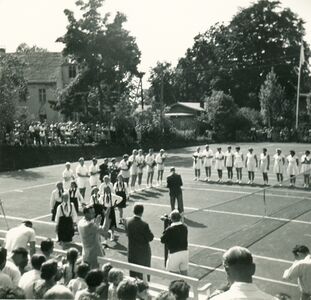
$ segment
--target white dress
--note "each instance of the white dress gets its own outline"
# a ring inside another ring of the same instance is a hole
[[[262,173],[267,173],[268,169],[267,171],[268,163],[268,154],[264,155],[264,153],[261,153],[260,156],[260,169]]]
[[[131,164],[130,171],[130,175],[137,175],[138,171],[138,168],[137,155],[133,156],[135,155],[131,155],[128,160]]]
[[[152,153],[152,155],[148,154],[147,153],[145,161],[147,165],[147,173],[155,172],[154,171],[155,161],[155,157]]]
[[[213,152],[210,148],[209,150],[204,150],[203,153],[204,160],[203,165],[205,167],[210,167],[212,166]]]
[[[224,155],[226,158],[226,163],[225,167],[233,167],[233,160],[234,154],[232,152],[226,151]]]
[[[82,175],[88,175],[88,170],[86,166],[85,165],[81,166],[82,165],[78,165],[76,169],[77,182],[78,188],[86,188],[87,183],[88,179],[87,177],[82,177],[78,176],[78,173]]]
[[[254,152],[253,154],[252,154],[248,152],[246,155],[247,157],[247,170],[250,172],[254,172],[256,167],[256,161]]]
[[[166,160],[166,156],[165,154],[161,155],[160,152],[156,157],[155,162],[156,160],[157,166],[158,171],[163,171],[165,166],[164,164],[165,158]]]
[[[89,180],[90,186],[98,186],[100,184],[99,177],[99,168],[98,164],[94,165],[95,164],[91,164],[89,168],[89,173],[90,175]],[[91,176],[91,172],[96,173],[98,174],[92,175]]]
[[[222,152],[218,152],[218,150],[215,154],[215,169],[218,170],[222,170],[224,167],[224,153]]]
[[[243,162],[242,153],[240,152],[235,152],[234,155],[234,164],[235,168],[243,168]]]
[[[302,154],[301,161],[301,172],[306,174],[310,174],[311,168],[311,156],[307,156],[304,154],[303,156]]]
[[[283,161],[284,157],[281,153],[281,155],[276,154],[272,157],[274,158],[274,163],[273,172],[277,174],[280,173],[281,175],[284,171],[284,165]]]
[[[63,187],[65,190],[69,190],[71,185],[72,179],[73,181],[74,175],[72,169],[67,170],[67,168],[63,171],[62,175],[63,179]]]
[[[120,162],[119,166],[120,170],[120,173],[123,178],[129,178],[130,174],[129,168],[128,166],[128,162],[123,159]]]
[[[199,152],[194,152],[193,157],[193,168],[196,170],[200,170],[202,165],[202,154]]]
[[[287,168],[287,172],[289,176],[296,175],[300,172],[299,171],[297,163],[297,157],[295,156],[288,155],[290,156],[287,156],[288,165]]]
[[[144,165],[145,161],[144,155],[137,155],[136,160],[137,160],[138,168],[137,172],[140,174],[144,173],[143,172]]]

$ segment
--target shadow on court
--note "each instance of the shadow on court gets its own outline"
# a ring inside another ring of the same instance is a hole
[[[19,171],[7,172],[1,173],[1,177],[8,178],[12,178],[25,181],[30,181],[45,178],[45,175],[42,173],[32,171],[28,170],[17,170]]]

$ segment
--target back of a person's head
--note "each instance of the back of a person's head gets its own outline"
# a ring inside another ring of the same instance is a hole
[[[137,286],[134,280],[132,279],[124,279],[126,280],[122,280],[118,285],[117,290],[117,295],[119,300],[135,300],[137,295]]]
[[[43,299],[74,299],[74,297],[71,291],[66,287],[62,285],[58,284],[56,285],[55,285],[44,294]]]
[[[67,261],[70,263],[75,263],[78,257],[79,253],[77,249],[72,247],[73,248],[68,249],[67,252]]]
[[[159,293],[155,299],[156,300],[175,300],[175,297],[171,295],[172,294],[168,291],[163,291]]]
[[[42,264],[41,269],[41,278],[45,280],[49,280],[53,278],[53,276],[56,276],[57,274],[58,269],[57,268],[57,261],[53,260],[54,259],[50,259],[48,260]]]
[[[54,246],[54,242],[49,238],[45,240],[41,242],[41,243],[40,247],[42,252],[45,253],[53,250]]]
[[[88,287],[97,287],[102,283],[103,279],[103,275],[102,271],[98,269],[95,269],[88,272],[85,278],[86,284],[87,282]]]
[[[238,246],[233,246],[235,247],[232,247],[224,253],[223,257],[223,261],[225,266],[238,266],[240,265],[245,266],[249,266],[253,264],[253,258],[251,252],[246,248]]]
[[[178,210],[173,210],[170,214],[170,218],[172,222],[179,222],[181,219],[181,215]]]
[[[108,283],[108,277],[109,271],[113,268],[111,264],[109,263],[107,263],[102,266],[102,270],[104,278],[103,281],[107,283]]]
[[[296,256],[298,253],[307,254],[305,255],[309,254],[309,248],[307,246],[303,245],[296,245],[293,249],[292,251]]]
[[[33,268],[34,269],[39,271],[40,270],[42,265],[46,260],[45,256],[41,254],[34,254],[31,258],[31,264]]]
[[[184,280],[175,280],[171,282],[169,286],[169,290],[174,296],[176,300],[184,300],[188,298],[189,297],[189,293],[190,287]]]
[[[108,276],[108,282],[113,283],[116,287],[123,279],[124,274],[123,274],[122,270],[115,268],[113,268],[109,271]]]
[[[89,271],[90,271],[90,268],[88,264],[86,263],[82,263],[78,265],[77,270],[77,276],[84,279]]]
[[[144,206],[141,204],[135,204],[134,207],[133,211],[135,215],[142,215],[144,211]]]
[[[26,297],[23,289],[17,286],[10,287],[6,287],[0,286],[0,299],[26,299]]]

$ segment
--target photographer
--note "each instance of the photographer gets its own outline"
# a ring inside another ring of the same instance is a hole
[[[166,269],[171,272],[178,273],[183,275],[187,275],[188,269],[189,258],[188,247],[188,230],[186,226],[181,222],[181,214],[177,210],[173,210],[170,214],[171,225],[165,229],[161,238],[161,243],[165,244],[169,251],[168,260],[167,259]]]

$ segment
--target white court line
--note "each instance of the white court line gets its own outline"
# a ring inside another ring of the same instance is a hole
[[[55,223],[53,222],[44,221],[32,219],[30,219],[34,224],[35,223],[49,225],[55,225]],[[30,218],[24,218],[18,217],[8,216],[6,215],[5,219],[16,220],[21,221],[30,220],[28,219]],[[4,219],[4,216],[2,215],[0,215],[0,218]]]
[[[31,219],[31,221],[38,220],[51,216],[53,214],[49,213],[51,214],[48,214],[34,218]]]
[[[42,187],[51,185],[56,184],[56,180],[55,182],[46,183],[44,184],[36,185],[25,187],[21,189],[16,189],[5,191],[1,191],[0,194],[5,194],[15,192],[23,192],[25,190],[33,189]]]
[[[234,212],[224,211],[209,209],[202,209],[191,207],[183,207],[187,210],[197,211],[201,211],[215,213],[229,215],[235,215],[239,216],[255,218],[262,219],[266,219],[280,221],[291,223],[295,223],[302,224],[311,225],[311,222],[306,221],[289,219],[266,216],[253,214],[240,213]],[[170,205],[146,202],[137,202],[135,203],[140,203],[147,206],[156,206],[161,207],[170,208]]]

